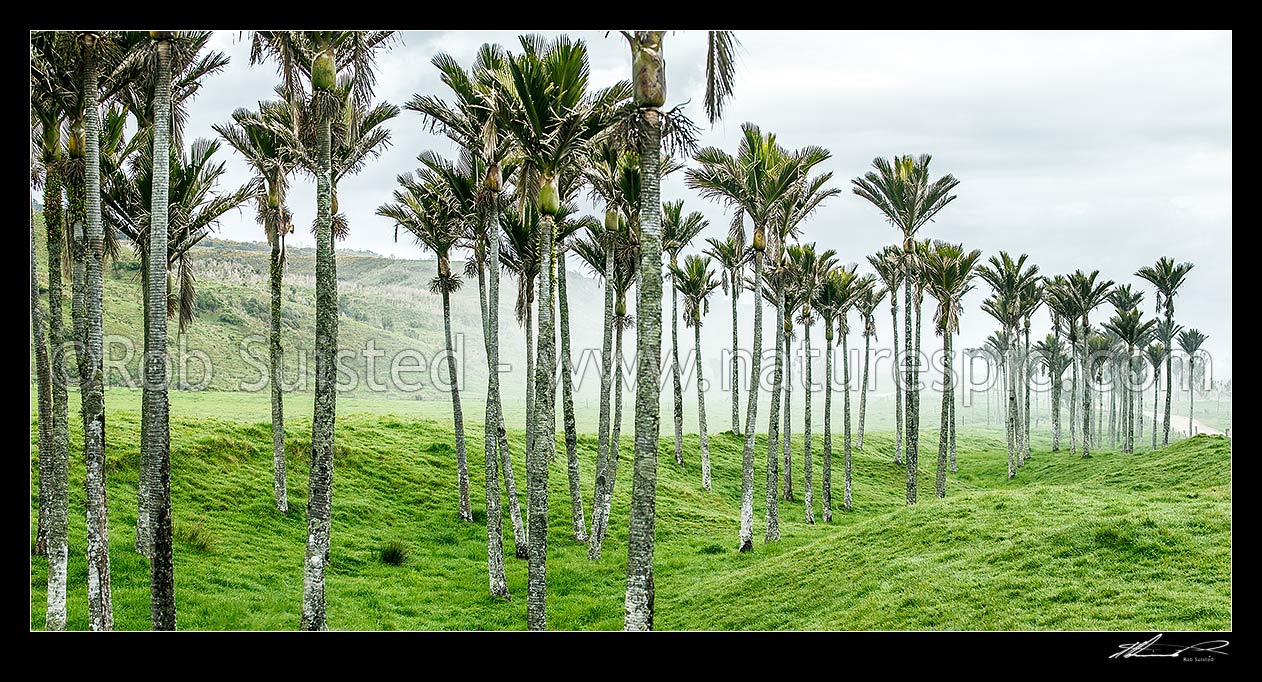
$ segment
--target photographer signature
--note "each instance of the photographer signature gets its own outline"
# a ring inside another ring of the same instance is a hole
[[[1121,644],[1118,651],[1110,656],[1109,659],[1124,658],[1138,658],[1161,657],[1176,658],[1181,656],[1186,652],[1228,655],[1222,649],[1230,643],[1226,640],[1210,640],[1190,645],[1178,645],[1158,643],[1163,635],[1158,634],[1147,641]]]

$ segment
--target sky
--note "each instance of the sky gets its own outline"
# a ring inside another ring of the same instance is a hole
[[[832,152],[818,170],[834,172],[833,183],[842,190],[803,225],[802,241],[814,241],[869,273],[865,257],[898,237],[873,206],[850,191],[850,180],[869,170],[875,156],[931,153],[931,175],[952,174],[960,181],[956,199],[918,236],[960,242],[988,257],[1002,250],[1026,254],[1047,275],[1083,269],[1147,291],[1141,310],[1151,316],[1154,292],[1133,272],[1165,255],[1196,264],[1176,300],[1176,321],[1207,333],[1214,378],[1231,378],[1232,33],[1228,32],[1017,32],[741,31],[735,90],[722,120],[712,127],[703,120],[705,32],[684,31],[668,34],[665,45],[669,108],[688,101],[684,111],[701,126],[700,144],[735,152],[742,122],[754,122],[788,148],[819,144]],[[390,198],[397,174],[416,168],[416,155],[429,149],[452,158],[459,152],[448,139],[425,131],[418,114],[406,110],[390,124],[393,145],[359,174],[339,183],[339,207],[349,218],[351,233],[340,249],[362,249],[403,258],[430,257],[408,240],[394,241],[393,225],[373,212]],[[402,43],[380,57],[376,97],[401,105],[417,93],[447,95],[429,59],[442,50],[468,66],[482,42],[495,42],[516,50],[519,31],[401,32]],[[273,65],[248,66],[248,45],[236,31],[220,31],[210,45],[231,57],[229,68],[210,78],[188,108],[187,139],[214,135],[211,125],[229,120],[232,110],[271,98],[277,78]],[[588,43],[593,86],[605,86],[630,75],[630,51],[618,32],[570,32]],[[680,172],[663,182],[662,200],[685,198],[685,210],[700,210],[711,222],[700,238],[725,235],[729,219],[722,206],[686,189]],[[989,288],[981,281],[965,302],[957,348],[979,345],[998,326],[978,308]],[[227,214],[219,226],[219,238],[252,241],[264,239],[251,209]],[[314,183],[299,175],[288,198],[297,225],[310,225],[315,214]],[[225,188],[247,181],[250,173],[242,158],[225,149]],[[1046,311],[1036,314],[1032,340],[1051,331]],[[312,235],[300,227],[291,244],[313,246]],[[1096,311],[1093,321],[1108,319],[1107,305]]]

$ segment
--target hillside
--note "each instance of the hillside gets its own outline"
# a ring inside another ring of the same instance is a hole
[[[715,491],[700,489],[695,436],[686,437],[690,468],[678,470],[664,440],[659,461],[656,620],[660,629],[1229,629],[1231,622],[1231,441],[1218,436],[1199,436],[1154,453],[1099,453],[1089,461],[1039,450],[1013,483],[1004,482],[1004,446],[992,436],[963,433],[960,445],[960,474],[951,476],[946,500],[932,498],[932,452],[921,453],[921,504],[903,507],[903,469],[889,463],[889,436],[869,435],[867,449],[854,455],[854,512],[835,512],[833,524],[804,525],[799,442],[795,469],[798,503],[782,503],[782,541],[764,545],[762,478],[755,487],[755,552],[736,553],[740,479],[740,441],[726,433],[711,437]],[[329,592],[331,629],[524,629],[526,563],[508,558],[510,602],[496,602],[486,595],[481,438],[468,441],[475,523],[460,523],[456,517],[454,455],[449,422],[390,415],[388,400],[339,414]],[[287,420],[291,513],[283,518],[272,509],[269,425],[242,412],[233,418],[173,417],[171,438],[177,598],[182,629],[294,629],[298,626],[310,427],[305,416]],[[585,546],[572,541],[563,460],[550,472],[549,626],[554,629],[621,628],[631,466],[619,466],[611,529],[602,560],[589,563]],[[147,628],[149,611],[147,563],[132,550],[139,419],[131,400],[111,400],[107,443],[114,606],[119,629]],[[71,469],[70,627],[86,627],[82,465]],[[44,559],[31,559],[32,628],[43,627]],[[579,444],[589,523],[595,441],[584,435]],[[388,541],[402,541],[410,556],[401,566],[386,565],[376,555]],[[206,414],[237,414],[232,394],[203,405]],[[516,471],[523,471],[522,433],[510,432]],[[834,460],[835,502],[841,506],[840,442]],[[30,453],[34,477],[36,430],[32,419]],[[623,438],[622,463],[631,462],[630,438]],[[512,533],[506,516],[505,533],[511,553]]]

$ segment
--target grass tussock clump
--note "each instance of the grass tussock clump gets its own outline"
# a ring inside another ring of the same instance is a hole
[[[214,546],[213,536],[200,521],[189,524],[177,524],[173,530],[174,538],[199,552],[206,553],[211,552]]]
[[[378,549],[378,557],[383,563],[396,566],[404,563],[408,557],[408,552],[406,547],[401,541],[390,541]]]

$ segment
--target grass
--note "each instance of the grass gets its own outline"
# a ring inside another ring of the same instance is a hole
[[[1226,438],[1201,435],[1156,452],[1097,452],[1088,460],[1047,451],[1047,441],[1036,439],[1034,456],[1013,482],[1006,481],[1006,451],[997,431],[962,431],[958,474],[950,476],[945,500],[932,497],[937,434],[924,431],[920,456],[920,504],[904,506],[905,468],[893,465],[890,435],[870,432],[854,455],[853,512],[841,511],[841,436],[834,437],[834,521],[804,524],[800,428],[794,448],[795,502],[780,502],[782,540],[763,544],[764,473],[755,475],[755,551],[737,553],[741,440],[728,432],[710,435],[714,491],[701,489],[696,435],[685,436],[687,467],[674,465],[670,436],[659,447],[655,622],[657,629],[1227,629],[1231,627],[1231,449]],[[480,425],[467,425],[474,522],[460,522],[457,513],[455,460],[450,422],[382,413],[400,402],[351,403],[338,415],[331,557],[327,575],[329,626],[334,629],[524,629],[526,563],[512,557],[512,528],[505,514],[509,602],[488,596]],[[310,434],[310,417],[294,414],[286,422],[290,512],[281,516],[272,506],[270,429],[265,409],[231,409],[234,397],[220,393],[200,410],[179,409],[179,392],[173,394],[171,441],[177,602],[181,629],[297,629],[300,615]],[[551,629],[614,629],[622,627],[633,440],[625,432],[609,532],[601,561],[591,562],[572,534],[562,445],[549,477],[548,623]],[[139,423],[136,406],[110,389],[107,452],[113,600],[117,629],[149,627],[148,565],[134,550]],[[72,417],[69,628],[86,628],[84,495],[80,432]],[[46,561],[31,558],[31,628],[43,628]],[[583,434],[578,441],[587,522],[591,517],[595,438]],[[521,502],[525,505],[523,433],[509,431]],[[820,499],[822,444],[817,433],[814,446],[816,505]],[[31,419],[31,466],[34,479],[36,429]],[[392,545],[402,552],[398,564],[385,558]],[[760,439],[758,470],[765,466],[765,446]]]

